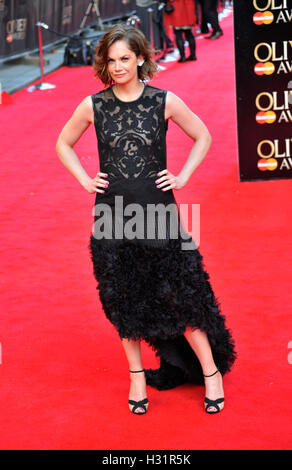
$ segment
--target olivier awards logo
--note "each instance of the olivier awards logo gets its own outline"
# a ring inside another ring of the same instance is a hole
[[[264,171],[268,170],[272,171],[278,168],[281,170],[285,169],[288,170],[292,169],[292,157],[291,159],[292,139],[290,138],[285,138],[283,139],[267,139],[261,140],[258,144],[257,149],[257,153],[260,158],[257,165],[259,170]],[[278,163],[278,159],[281,159],[280,164]]]
[[[254,56],[257,62],[255,65],[254,70],[255,74],[260,75],[271,75],[276,71],[277,74],[283,73],[288,74],[292,72],[292,40],[276,42],[278,41],[266,42],[262,42],[255,45],[254,52]]]
[[[9,20],[6,24],[6,43],[10,43],[15,40],[24,40],[26,36],[27,24],[27,19],[25,18],[21,18],[17,19]]]
[[[256,96],[255,104],[258,111],[256,115],[256,122],[259,124],[272,124],[276,122],[281,123],[283,122],[290,123],[292,122],[291,99],[291,91],[287,90],[281,92],[275,91],[267,92],[269,91],[264,91],[260,93]]]
[[[253,5],[256,11],[253,17],[254,23],[259,26],[264,25],[268,25],[274,22],[277,24],[289,23],[292,19],[292,8],[288,8],[288,0],[253,0]]]
[[[280,26],[292,22],[292,0],[252,0],[254,9],[253,18],[253,23],[260,27],[256,42],[253,48],[253,53],[255,61],[254,72],[258,77],[265,76],[271,76],[271,78],[266,78],[264,88],[256,94],[254,102],[255,106],[255,122],[261,126],[276,127],[270,136],[263,137],[255,144],[258,159],[257,166],[259,171],[292,170],[292,160],[291,156],[292,146],[292,140],[289,135],[289,131],[285,124],[292,124],[292,105],[291,82],[284,84],[285,78],[292,74],[292,35],[289,31],[286,36],[278,33]],[[283,128],[278,125],[284,124]]]

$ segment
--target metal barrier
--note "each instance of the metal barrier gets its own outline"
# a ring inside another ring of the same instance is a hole
[[[4,62],[30,53],[38,51],[38,32],[35,26],[37,22],[43,22],[49,25],[51,29],[65,35],[70,35],[80,31],[80,21],[86,14],[86,20],[83,27],[96,26],[100,28],[100,24],[114,19],[125,18],[135,13],[135,0],[130,0],[124,3],[116,0],[97,0],[90,2],[87,0],[56,0],[52,1],[42,0],[0,0],[0,62]],[[48,31],[43,31],[43,49],[61,41],[58,35]],[[96,8],[98,8],[99,15],[97,15]]]

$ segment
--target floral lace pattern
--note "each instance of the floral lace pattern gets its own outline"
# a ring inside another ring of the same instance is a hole
[[[147,178],[155,177],[157,173],[166,167],[166,152],[165,137],[167,126],[164,115],[166,91],[144,84],[144,90],[138,99],[128,102],[118,99],[110,87],[92,96],[95,128],[98,141],[98,147],[100,162],[100,170],[108,174],[111,179],[135,179],[140,177]]]

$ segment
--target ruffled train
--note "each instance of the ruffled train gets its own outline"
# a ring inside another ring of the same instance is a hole
[[[230,330],[226,328],[225,318],[220,311],[220,305],[214,294],[209,280],[209,276],[203,264],[203,258],[198,249],[182,251],[179,239],[171,239],[163,248],[137,244],[127,241],[119,245],[107,245],[97,240],[91,235],[89,245],[99,295],[105,315],[117,330],[120,338],[124,338],[147,341],[161,361],[158,369],[146,369],[146,383],[160,390],[170,389],[187,382],[203,385],[204,380],[200,362],[184,336],[186,327],[198,328],[207,333],[215,362],[222,375],[229,371],[236,358],[233,339]]]

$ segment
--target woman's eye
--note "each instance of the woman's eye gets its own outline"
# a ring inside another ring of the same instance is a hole
[[[122,57],[122,61],[128,61],[129,58],[127,57],[123,58]],[[112,63],[115,61],[112,59],[108,59],[108,63]]]

